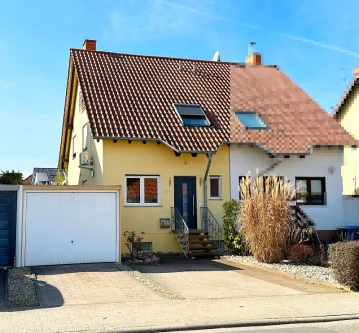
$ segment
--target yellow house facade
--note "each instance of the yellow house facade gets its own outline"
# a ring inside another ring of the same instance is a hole
[[[344,93],[341,99],[334,110],[334,116],[344,129],[352,135],[357,140],[359,140],[359,68],[354,70],[354,76],[347,89]],[[344,147],[344,161],[342,169],[343,187],[343,195],[352,196],[359,196],[359,148],[352,146],[354,147]]]
[[[169,253],[178,253],[183,251],[173,229],[173,223],[177,211],[190,230],[203,230],[203,216],[210,217],[220,229],[222,221],[223,203],[230,199],[229,160],[229,145],[225,141],[222,134],[213,126],[206,126],[195,128],[189,125],[184,131],[188,133],[176,133],[175,124],[172,128],[164,128],[174,135],[189,135],[189,141],[184,137],[182,147],[175,146],[176,142],[157,134],[153,136],[147,134],[139,137],[134,133],[128,136],[109,135],[99,138],[91,124],[92,113],[86,102],[89,98],[86,94],[86,87],[79,80],[75,64],[75,57],[70,57],[69,70],[62,135],[59,159],[59,165],[68,170],[68,185],[122,185],[120,204],[121,224],[121,234],[126,231],[135,231],[139,236],[143,231],[147,251]],[[191,104],[206,107],[206,102],[195,99]],[[125,237],[122,236],[121,251],[126,253]],[[83,44],[85,49],[93,46],[92,41]],[[205,121],[209,123],[213,121],[204,116]]]
[[[152,252],[175,253],[183,251],[169,225],[161,226],[161,220],[171,220],[171,208],[175,206],[176,180],[187,176],[194,184],[195,188],[191,198],[187,198],[194,204],[191,210],[195,218],[195,224],[191,224],[193,229],[201,229],[201,211],[204,201],[204,182],[208,161],[207,154],[199,154],[183,153],[178,156],[166,145],[153,140],[144,141],[140,140],[94,140],[90,132],[87,112],[82,110],[81,91],[77,82],[73,87],[76,98],[74,102],[71,122],[73,126],[69,130],[70,141],[68,162],[62,165],[68,169],[68,185],[121,185],[123,190],[120,197],[121,225],[121,233],[134,230],[138,234],[144,232],[144,242],[150,243]],[[221,223],[222,217],[222,204],[230,198],[229,159],[229,145],[223,144],[217,152],[213,153],[207,177],[207,192],[208,208],[217,220]],[[157,179],[158,203],[143,203],[136,204],[126,202],[127,179],[152,179]],[[85,166],[80,167],[80,155],[85,149],[93,159],[93,165],[89,168]],[[218,179],[219,196],[211,197],[211,183],[214,179]],[[127,252],[124,236],[122,237],[121,246],[121,252]]]

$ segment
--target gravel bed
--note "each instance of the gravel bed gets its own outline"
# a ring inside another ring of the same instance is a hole
[[[31,268],[14,268],[8,270],[7,285],[7,295],[6,303],[7,307],[34,307],[39,305],[38,299],[35,287],[35,275],[31,273]]]
[[[134,278],[138,280],[142,283],[162,296],[169,299],[184,299],[184,298],[164,287],[159,285],[153,281],[149,279],[139,271],[133,270],[129,267],[123,264],[118,264],[119,269],[123,271],[125,271]]]
[[[268,268],[274,269],[289,273],[296,274],[306,277],[326,282],[334,283],[338,284],[338,282],[332,277],[331,273],[331,269],[327,267],[314,266],[308,265],[298,265],[288,262],[284,262],[277,264],[273,264],[261,263],[256,260],[253,256],[240,256],[228,255],[223,257],[223,259],[232,260],[241,262],[245,262]]]

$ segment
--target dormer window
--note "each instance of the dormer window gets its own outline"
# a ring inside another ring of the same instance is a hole
[[[210,126],[210,123],[203,110],[200,105],[194,104],[173,104],[173,106],[181,118],[184,126],[189,127],[206,127]]]
[[[267,126],[261,118],[256,112],[246,112],[248,111],[240,112],[239,111],[235,112],[235,114],[238,119],[244,125],[246,129],[265,129],[268,127]]]

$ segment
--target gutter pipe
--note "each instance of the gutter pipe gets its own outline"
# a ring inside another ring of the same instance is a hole
[[[203,199],[204,197],[203,207],[208,207],[207,202],[207,181],[208,175],[212,160],[212,156],[213,154],[214,153],[210,152],[207,154],[208,160],[206,171],[204,177],[203,186],[204,194]]]

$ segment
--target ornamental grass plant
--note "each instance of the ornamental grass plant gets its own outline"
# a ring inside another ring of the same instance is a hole
[[[289,181],[285,181],[279,177],[274,176],[266,177],[258,177],[252,182],[250,176],[246,176],[240,183],[240,191],[242,200],[239,217],[243,230],[244,235],[248,242],[250,249],[254,256],[259,262],[270,263],[279,263],[281,260],[282,249],[286,247],[286,242],[290,232],[292,223],[290,219],[291,215],[290,201],[295,195],[295,190],[291,190],[293,184]]]

